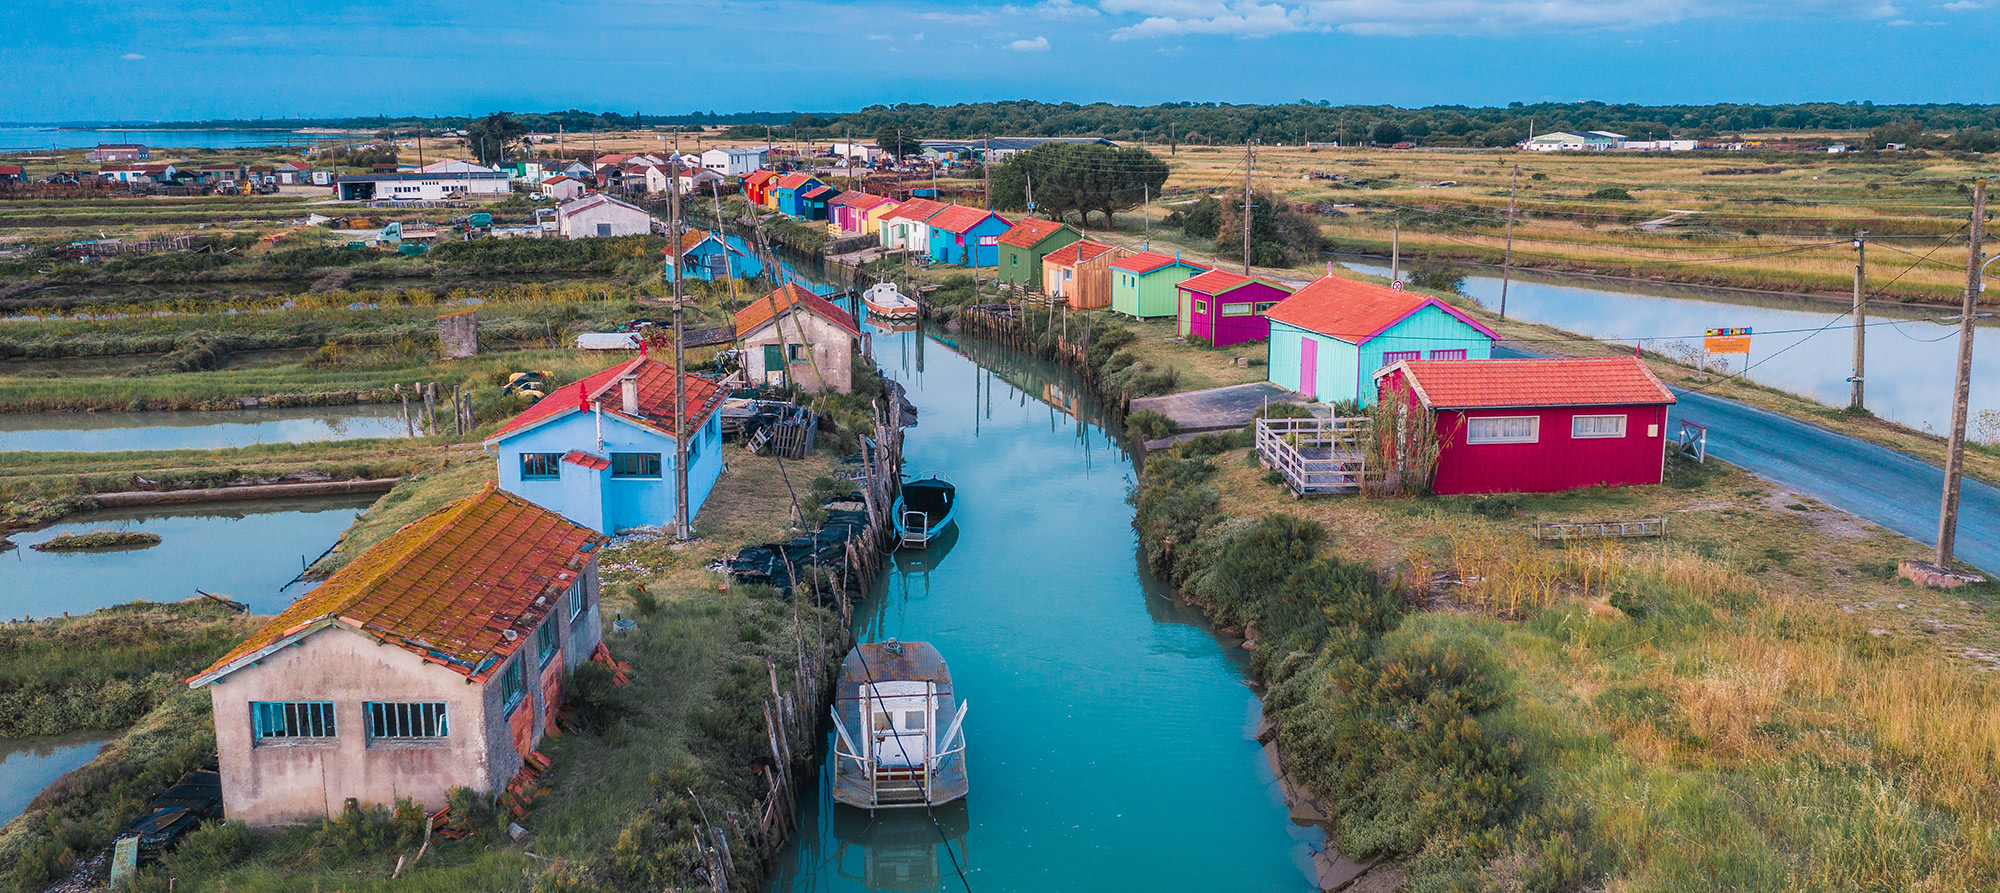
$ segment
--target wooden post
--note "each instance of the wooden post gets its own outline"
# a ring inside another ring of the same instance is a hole
[[[1962,302],[1961,328],[1951,428],[1949,432],[1936,562],[1941,570],[1949,571],[1954,554],[1969,401],[1969,391],[1977,300],[1981,290],[1982,259],[1981,254],[1984,226],[1986,180],[1980,179],[1975,184],[1969,237],[1967,281]]]
[[[407,437],[412,438],[416,437],[411,411],[409,394],[405,391],[400,383],[395,383],[394,389],[402,404],[402,418],[405,423]]]
[[[1506,230],[1506,243],[1503,258],[1503,274],[1499,308],[1499,318],[1506,320],[1506,308],[1511,271],[1511,256],[1512,236],[1516,214],[1516,194],[1518,182],[1519,167],[1517,163],[1513,168],[1510,179],[1510,197]]]
[[[428,428],[427,433],[434,436],[439,433],[436,415],[436,382],[423,383],[423,397]]]

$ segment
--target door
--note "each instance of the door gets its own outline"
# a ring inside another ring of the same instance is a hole
[[[782,379],[778,378],[787,370],[783,348],[777,344],[765,344],[763,348],[763,368],[766,380],[781,384]]]
[[[1300,382],[1298,390],[1301,395],[1309,399],[1316,399],[1317,341],[1310,337],[1302,337],[1300,351]]]
[[[1182,290],[1176,290],[1179,296],[1178,321],[1178,334],[1182,337],[1187,337],[1191,334],[1192,314],[1192,299],[1189,292]]]
[[[872,696],[863,701],[869,715],[870,756],[881,766],[889,768],[917,768],[926,766],[931,755],[931,717],[937,704],[929,682],[900,681],[874,683]]]

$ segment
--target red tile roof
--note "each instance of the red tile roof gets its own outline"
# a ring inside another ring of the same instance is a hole
[[[1087,239],[1082,239],[1043,255],[1045,262],[1064,266],[1091,261],[1111,252],[1126,250]]]
[[[578,450],[571,450],[562,457],[562,461],[571,463],[593,470],[603,470],[609,467],[610,463],[608,458],[588,453]]]
[[[953,204],[947,206],[936,215],[926,221],[932,227],[957,234],[962,234],[989,218],[997,216],[991,211]],[[999,218],[1004,223],[1004,218]]]
[[[1205,266],[1160,253],[1146,251],[1110,263],[1111,268],[1123,271],[1144,274],[1178,263],[1200,271],[1208,270]]]
[[[776,187],[783,189],[796,189],[814,179],[810,174],[796,172],[785,175],[778,180]]]
[[[767,169],[759,169],[743,176],[742,180],[745,185],[753,185],[777,177],[776,173]]]
[[[582,182],[575,178],[561,174],[557,174],[544,180],[542,186],[564,182]]]
[[[1177,287],[1212,296],[1220,295],[1237,288],[1254,283],[1260,283],[1289,293],[1293,290],[1287,286],[1258,277],[1249,276],[1224,270],[1210,270],[1181,281]]]
[[[1438,298],[1328,274],[1298,289],[1266,314],[1269,319],[1356,344],[1364,342],[1427,306],[1435,306],[1491,337],[1499,337],[1493,331]]]
[[[862,334],[857,325],[849,314],[835,305],[794,282],[789,282],[768,295],[737,311],[735,315],[736,334],[740,339],[775,317],[779,313],[794,307],[802,307],[858,337]]]
[[[1067,228],[1066,224],[1051,220],[1030,217],[1021,219],[999,237],[998,242],[1017,247],[1031,249],[1045,239]]]
[[[902,218],[920,222],[928,219],[946,208],[945,204],[929,199],[916,198],[906,202],[884,218],[885,221]]]
[[[1633,357],[1577,359],[1412,360],[1399,362],[1375,373],[1379,379],[1400,368],[1425,406],[1447,409],[1558,406],[1587,406],[1665,404],[1677,402],[1673,394],[1643,362]]]
[[[23,168],[18,165],[0,165],[0,174],[13,175],[19,175],[23,173]]]
[[[864,211],[890,200],[886,197],[862,191],[844,192],[829,203],[852,207]]]
[[[195,677],[189,684],[206,684],[258,657],[259,653],[323,622],[335,623],[405,649],[477,681],[484,681],[501,662],[528,642],[530,633],[558,604],[606,537],[489,484],[484,490],[411,523],[372,546]]]
[[[822,185],[802,193],[803,197],[810,198],[818,198],[831,194],[838,195],[840,192],[833,187]]]
[[[558,387],[503,425],[486,439],[491,442],[571,412],[588,411],[593,404],[601,404],[606,415],[624,418],[671,436],[674,432],[675,401],[672,365],[643,356],[601,371],[578,381]],[[689,374],[686,378],[686,398],[688,403],[691,435],[713,413],[727,394],[720,386],[701,376]],[[638,377],[639,414],[635,417],[624,413],[619,379],[629,373]]]

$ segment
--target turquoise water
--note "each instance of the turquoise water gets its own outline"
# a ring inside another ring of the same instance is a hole
[[[364,404],[334,407],[193,411],[69,413],[0,413],[0,451],[108,451],[236,448],[262,443],[286,443],[407,436],[400,406]]]
[[[49,150],[52,146],[66,149],[88,148],[107,143],[136,143],[156,147],[199,148],[229,148],[282,145],[302,146],[332,140],[354,141],[367,139],[367,135],[342,137],[319,134],[301,134],[289,130],[247,131],[220,130],[200,131],[127,129],[123,130],[61,130],[50,127],[20,126],[0,126],[0,152]]]
[[[110,737],[101,733],[76,734],[22,739],[0,739],[0,826],[20,816],[36,795],[67,772],[88,763]]]
[[[965,342],[991,371],[940,342],[911,335],[876,335],[874,353],[886,372],[906,385],[921,414],[905,445],[907,474],[941,473],[959,486],[958,534],[945,551],[902,555],[880,592],[860,607],[863,637],[932,641],[950,663],[957,695],[967,703],[969,798],[929,815],[902,810],[867,812],[832,804],[823,783],[798,842],[784,855],[773,890],[1258,890],[1312,890],[1308,859],[1321,834],[1292,825],[1254,735],[1260,703],[1246,682],[1245,653],[1225,646],[1141,567],[1126,497],[1134,466],[1071,379],[1047,364],[1014,362],[994,347]]]

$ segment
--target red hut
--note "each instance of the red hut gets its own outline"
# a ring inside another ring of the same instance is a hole
[[[1401,392],[1408,403],[1434,414],[1441,449],[1432,488],[1438,494],[1558,491],[1585,487],[1658,484],[1663,478],[1668,408],[1676,398],[1641,361],[1629,358],[1569,359],[1405,360],[1386,367],[1374,374],[1382,401]]]
[[[1179,335],[1206,339],[1217,347],[1266,340],[1270,326],[1263,313],[1292,293],[1293,289],[1261,278],[1220,270],[1210,270],[1181,281],[1177,286],[1178,294]]]

